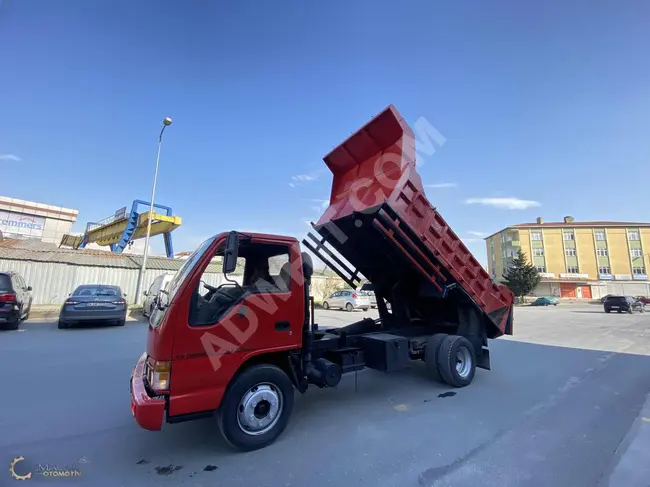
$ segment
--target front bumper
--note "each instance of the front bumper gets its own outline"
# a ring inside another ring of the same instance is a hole
[[[150,396],[145,386],[144,379],[144,369],[146,358],[146,352],[139,359],[132,373],[130,381],[131,403],[131,411],[133,416],[140,427],[149,430],[161,430],[164,419],[165,413],[166,402],[164,398],[154,397]]]

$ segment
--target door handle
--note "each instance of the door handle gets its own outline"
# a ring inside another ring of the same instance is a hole
[[[283,332],[291,330],[290,329],[290,323],[287,321],[279,321],[275,323],[275,330],[279,332]]]

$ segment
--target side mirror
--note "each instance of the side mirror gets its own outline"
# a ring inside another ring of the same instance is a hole
[[[238,254],[239,240],[237,231],[231,231],[228,236],[226,242],[225,250],[223,260],[222,270],[223,274],[229,274],[235,271],[237,262]]]

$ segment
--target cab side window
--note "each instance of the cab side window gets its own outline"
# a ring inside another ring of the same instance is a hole
[[[262,294],[289,292],[291,283],[290,260],[289,247],[274,244],[242,242],[239,249],[239,257],[236,271],[228,278],[234,280],[237,284],[224,280],[221,271],[221,257],[224,252],[218,250],[214,260],[204,271],[192,295],[190,306],[189,322],[190,326],[206,326],[215,324],[231,309],[248,296],[255,294]]]

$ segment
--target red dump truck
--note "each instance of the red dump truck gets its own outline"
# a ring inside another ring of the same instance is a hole
[[[253,450],[269,445],[284,431],[292,412],[295,390],[304,393],[311,387],[336,387],[344,374],[367,368],[389,372],[405,367],[413,360],[423,361],[432,378],[459,388],[472,383],[476,367],[490,370],[489,340],[513,332],[513,295],[506,287],[496,284],[426,198],[416,167],[414,133],[393,106],[388,107],[323,159],[333,175],[330,204],[302,244],[293,237],[230,231],[210,237],[191,255],[159,297],[149,323],[146,349],[134,368],[130,381],[132,415],[142,428],[159,431],[164,424],[214,416],[225,439],[238,450]],[[355,289],[363,279],[372,282],[377,299],[379,319],[366,318],[341,328],[323,329],[314,322],[314,303],[311,293],[312,261],[305,249],[309,249]],[[208,283],[219,272],[225,278],[219,286]],[[244,270],[241,282],[231,277],[237,267]]]

